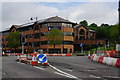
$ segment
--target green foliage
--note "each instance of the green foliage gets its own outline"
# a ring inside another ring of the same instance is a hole
[[[94,27],[90,26],[86,28],[96,31],[98,27]]]
[[[85,20],[84,20],[80,22],[80,24],[86,27],[88,26],[88,22]]]
[[[16,32],[12,32],[8,35],[7,39],[8,41],[7,46],[11,48],[15,48],[16,50],[16,47],[20,46],[20,34],[17,30]]]
[[[97,28],[96,31],[97,38],[108,38],[115,41],[118,41],[119,32],[118,27],[118,25],[110,25],[112,26],[101,27]]]
[[[98,27],[97,24],[93,23],[88,26],[92,27],[96,27],[94,28]]]
[[[109,27],[100,27],[96,29],[96,34],[97,36],[95,37],[100,38],[109,38]]]
[[[119,31],[118,27],[120,26],[117,25],[111,25],[109,31],[109,37],[114,40],[118,42],[118,41],[119,37],[118,39],[119,35]]]
[[[44,36],[49,40],[49,44],[52,45],[54,45],[54,49],[56,44],[57,45],[62,43],[63,41],[64,33],[60,30],[56,29],[58,28],[53,28],[53,30],[52,28],[50,32],[47,32],[49,33]]]

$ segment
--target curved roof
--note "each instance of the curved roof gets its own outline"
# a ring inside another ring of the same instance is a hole
[[[60,22],[71,23],[76,24],[70,21],[57,16],[55,16],[53,17],[48,18],[43,21],[41,21],[41,23],[48,22]],[[38,20],[38,22],[39,22],[39,21]]]

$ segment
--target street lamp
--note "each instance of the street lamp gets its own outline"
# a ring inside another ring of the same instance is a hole
[[[36,17],[31,17],[30,20],[32,21],[34,18],[37,22],[38,18]]]
[[[119,7],[118,8],[119,20],[120,21],[120,0],[119,1]],[[119,41],[118,41],[120,45],[120,22],[119,23]]]

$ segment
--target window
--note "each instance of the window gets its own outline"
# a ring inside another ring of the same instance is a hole
[[[85,35],[85,32],[82,28],[79,33],[81,35]]]
[[[72,49],[70,49],[70,53],[72,53]]]
[[[34,42],[34,47],[39,47],[40,43],[41,42],[36,41],[38,42]]]
[[[57,54],[61,53],[61,50],[59,49],[49,49],[49,53],[48,51],[49,54],[57,53]]]
[[[47,45],[48,43],[48,41],[41,41],[41,45]]]
[[[29,38],[32,38],[33,36],[33,34],[31,34],[30,33]]]
[[[29,27],[29,30],[32,30],[32,27]]]
[[[40,38],[40,33],[36,33],[35,35],[34,33],[34,38]]]
[[[63,52],[64,54],[67,53],[67,49],[63,49]]]
[[[48,27],[61,27],[62,25],[62,23],[48,23]]]
[[[72,28],[72,24],[64,23],[62,23],[62,27],[63,26],[67,27]]]
[[[73,41],[64,41],[64,44],[68,45],[72,45],[73,43]]]
[[[39,25],[37,25],[36,27],[35,25],[35,30],[39,30]]]
[[[73,36],[73,33],[71,32],[64,32],[64,36]]]

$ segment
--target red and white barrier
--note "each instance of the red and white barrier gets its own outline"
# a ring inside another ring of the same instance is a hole
[[[33,66],[37,66],[38,64],[37,58],[37,54],[32,54],[32,58],[31,65]]]
[[[38,62],[37,55],[39,54],[25,54],[23,55],[19,53],[15,54],[17,55],[17,61],[24,62],[22,63],[28,64],[34,66],[38,66],[39,63]],[[47,56],[73,56],[70,54],[44,54]],[[49,65],[48,61],[46,59],[46,62],[40,64],[47,66]]]
[[[118,67],[120,67],[120,59],[117,59],[115,66]]]
[[[90,54],[89,52],[88,57],[88,59],[91,59]]]
[[[120,67],[120,59],[113,58],[109,57],[102,57],[98,56],[95,54],[94,53],[91,57],[91,60],[95,61],[99,63],[103,63],[104,64],[113,66]]]
[[[96,54],[93,54],[91,57],[92,61],[95,55],[96,57]]]
[[[17,55],[17,61],[20,61],[20,55],[23,55],[20,53],[15,54]]]
[[[70,54],[47,54],[47,56],[73,56]]]
[[[103,61],[104,57],[99,57],[98,61],[99,63],[103,63]]]
[[[95,55],[93,59],[93,61],[98,61],[99,57],[100,56]]]

